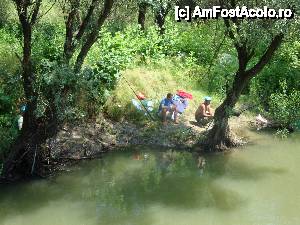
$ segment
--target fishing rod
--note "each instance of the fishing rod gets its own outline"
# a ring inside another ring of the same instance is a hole
[[[156,121],[155,120],[152,115],[147,108],[143,103],[139,97],[138,96],[136,92],[131,85],[127,80],[125,77],[123,77],[125,81],[129,87],[133,92],[140,102],[142,106],[145,110],[148,115],[152,121]]]

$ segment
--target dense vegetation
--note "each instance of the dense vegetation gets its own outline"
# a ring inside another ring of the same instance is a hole
[[[32,47],[31,51],[32,73],[34,75],[32,91],[37,105],[33,111],[37,129],[41,124],[51,124],[50,117],[58,125],[72,121],[78,122],[97,117],[103,111],[109,116],[116,119],[123,115],[115,115],[126,112],[113,107],[108,107],[105,103],[120,80],[125,69],[151,65],[159,69],[167,66],[175,71],[181,71],[190,84],[221,99],[225,98],[235,78],[235,74],[239,67],[239,55],[235,48],[236,36],[228,36],[228,28],[221,19],[188,23],[184,22],[180,23],[174,22],[172,9],[169,3],[133,1],[125,5],[117,1],[111,10],[110,16],[105,22],[93,14],[81,36],[74,40],[74,36],[69,37],[70,44],[68,50],[68,24],[64,21],[70,19],[69,31],[74,32],[74,27],[78,26],[79,20],[86,19],[90,1],[83,1],[81,5],[71,4],[63,7],[61,1],[40,1],[40,15],[32,28]],[[285,39],[268,64],[260,71],[259,75],[252,79],[242,91],[244,103],[254,105],[251,110],[261,113],[279,124],[281,128],[299,127],[300,113],[300,39],[296,29],[299,24],[294,23],[286,33]],[[0,7],[0,113],[0,154],[2,163],[9,154],[15,140],[21,133],[17,127],[17,121],[20,114],[20,106],[30,100],[24,91],[24,69],[22,51],[24,28],[20,25],[15,6],[19,2],[5,0]],[[255,23],[256,28],[249,26],[240,29],[252,29],[253,36],[248,37],[253,53],[246,68],[253,66],[264,52],[269,42],[268,31],[260,32],[265,28]],[[71,14],[76,9],[80,13],[81,19]],[[87,45],[91,49],[83,53]],[[88,44],[89,36],[94,43]],[[256,34],[261,41],[257,44]],[[86,53],[86,58],[79,58]],[[100,12],[101,7],[94,9]],[[115,103],[110,99],[110,103]]]

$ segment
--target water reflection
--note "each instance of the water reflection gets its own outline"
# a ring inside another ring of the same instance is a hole
[[[239,151],[228,154],[207,155],[201,156],[189,152],[179,151],[159,151],[151,149],[136,149],[131,151],[119,152],[109,154],[102,160],[88,161],[71,168],[71,172],[46,180],[17,185],[0,187],[0,225],[69,225],[80,225],[84,224],[93,225],[124,225],[195,224],[237,224],[236,215],[241,215],[239,224],[300,224],[298,213],[300,206],[299,192],[300,184],[297,178],[300,162],[299,139],[293,139],[289,142],[279,142],[262,140],[258,144],[249,146],[247,151]],[[281,194],[284,188],[285,194]]]
[[[190,152],[180,152],[172,151],[160,152],[134,151],[132,156],[128,155],[124,158],[116,158],[112,157],[112,160],[103,162],[100,167],[89,175],[95,178],[89,182],[89,187],[84,190],[82,195],[85,200],[95,200],[97,218],[99,223],[104,224],[119,221],[130,221],[131,224],[139,224],[140,219],[145,216],[148,206],[155,204],[159,204],[168,207],[187,209],[199,209],[205,207],[216,207],[222,210],[230,210],[239,206],[243,202],[237,193],[215,185],[210,177],[205,175],[205,169],[206,161],[204,156],[195,157]],[[106,165],[111,163],[111,167]]]

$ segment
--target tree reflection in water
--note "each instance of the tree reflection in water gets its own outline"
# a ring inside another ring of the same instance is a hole
[[[169,151],[156,153],[142,152],[134,152],[132,157],[127,157],[124,163],[123,158],[120,163],[124,167],[116,166],[120,171],[116,173],[114,167],[108,164],[118,164],[118,158],[106,163],[105,162],[97,169],[98,174],[93,174],[94,177],[83,195],[87,199],[96,199],[96,210],[97,216],[102,222],[106,221],[111,222],[115,220],[126,219],[137,219],[142,216],[146,206],[154,202],[163,202],[172,195],[182,195],[182,193],[174,193],[174,184],[177,191],[183,192],[178,189],[178,185],[189,189],[190,183],[186,180],[193,179],[203,173],[203,168],[198,162],[192,154],[188,152],[179,152]]]
[[[168,151],[162,152],[141,152],[127,153],[129,154],[116,154],[118,157],[107,157],[103,162],[95,171],[94,167],[90,176],[88,187],[85,191],[84,197],[89,200],[96,201],[96,213],[100,224],[118,224],[119,221],[126,221],[130,224],[141,224],[142,219],[144,224],[151,223],[151,218],[145,219],[149,207],[156,205],[161,205],[162,207],[181,208],[184,210],[193,209],[200,209],[206,207],[214,207],[224,210],[229,210],[241,203],[238,195],[229,190],[219,187],[214,181],[217,175],[214,175],[215,168],[209,168],[216,166],[217,162],[206,164],[206,159],[202,156],[195,156],[189,152]],[[217,165],[222,171],[226,163],[223,165]],[[218,176],[222,176],[221,172]]]

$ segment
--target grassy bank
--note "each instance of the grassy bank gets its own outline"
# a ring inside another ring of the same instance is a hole
[[[156,112],[160,101],[168,92],[175,93],[177,89],[182,89],[192,94],[193,95],[193,99],[189,101],[189,105],[183,116],[185,120],[194,120],[194,113],[202,100],[204,96],[208,95],[208,93],[200,88],[198,82],[191,76],[191,72],[189,68],[180,67],[176,60],[172,62],[167,61],[153,64],[138,66],[123,71],[123,75],[120,79],[116,88],[111,94],[105,106],[105,111],[109,117],[117,121],[128,120],[135,122],[139,122],[147,120],[147,116],[142,113],[138,112],[131,102],[131,99],[135,98],[135,95],[130,86],[137,92],[141,92],[145,94],[146,97],[154,102],[155,106],[153,114]],[[220,100],[217,96],[213,96],[212,106],[215,107],[219,104]]]

